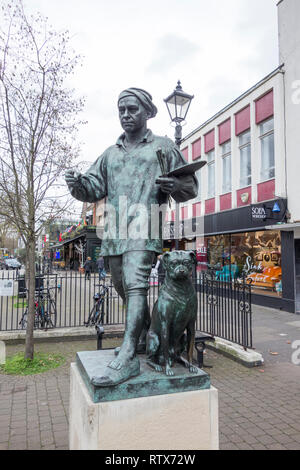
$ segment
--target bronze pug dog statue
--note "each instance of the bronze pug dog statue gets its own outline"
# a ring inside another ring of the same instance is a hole
[[[147,363],[157,371],[163,371],[164,366],[166,375],[170,376],[175,375],[171,368],[175,361],[180,363],[189,368],[190,373],[195,373],[199,370],[192,365],[192,361],[195,335],[195,324],[197,313],[197,298],[195,290],[191,280],[191,272],[196,260],[195,252],[175,251],[170,253],[165,253],[162,259],[166,274],[165,280],[159,292],[159,296],[153,308],[151,325],[147,337]],[[185,349],[187,352],[187,360],[181,356]]]

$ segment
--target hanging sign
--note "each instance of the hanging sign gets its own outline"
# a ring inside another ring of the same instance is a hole
[[[13,280],[2,280],[4,279],[0,280],[0,296],[13,296]]]
[[[276,202],[275,201],[272,211],[274,213],[280,213],[281,211],[279,204]]]

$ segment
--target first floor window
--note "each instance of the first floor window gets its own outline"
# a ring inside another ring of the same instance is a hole
[[[208,198],[213,198],[215,195],[215,154],[214,150],[207,154],[207,158],[208,166],[207,164],[208,170],[208,195],[207,193]]]
[[[265,122],[260,125],[261,152],[261,181],[265,181],[271,179],[275,177],[275,160],[274,137],[274,119],[272,118]]]
[[[240,135],[239,139],[240,159],[240,188],[244,188],[251,185],[252,180],[251,175],[251,137],[250,130]]]
[[[223,194],[230,192],[232,188],[231,185],[231,154],[230,154],[225,157],[223,157],[223,183],[222,188]]]
[[[198,194],[194,201],[195,202],[200,202],[201,200],[201,179],[202,171],[200,170],[198,170],[195,175],[196,175],[196,177],[198,181]]]
[[[208,198],[213,198],[215,195],[215,165],[216,164],[212,163],[208,165]]]
[[[223,162],[222,167],[223,165],[222,187],[222,190],[223,194],[230,192],[232,188],[231,185],[231,141],[227,141],[229,142],[224,143],[221,148],[221,153]]]

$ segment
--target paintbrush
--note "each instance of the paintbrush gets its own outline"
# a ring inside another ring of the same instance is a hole
[[[166,158],[164,153],[163,153],[161,148],[159,148],[156,153],[162,174],[163,177],[167,177]],[[169,206],[171,209],[171,196],[169,194],[168,198]]]

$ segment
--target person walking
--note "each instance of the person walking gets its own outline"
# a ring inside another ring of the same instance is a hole
[[[99,276],[99,282],[104,279],[105,279],[106,275],[106,272],[104,262],[104,258],[100,256],[97,261],[97,264]]]
[[[85,280],[90,280],[91,273],[92,267],[92,262],[91,257],[88,257],[84,264],[85,274]]]

